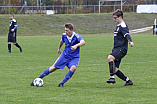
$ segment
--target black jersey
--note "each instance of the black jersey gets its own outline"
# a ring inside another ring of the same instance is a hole
[[[128,41],[126,37],[127,35],[131,35],[129,33],[129,29],[127,25],[123,22],[122,23],[117,25],[116,30],[114,32],[114,48],[119,48],[126,49],[127,51],[128,47]]]
[[[9,28],[9,33],[12,33],[11,29],[13,29],[16,25],[17,27],[17,23],[15,19],[13,19],[10,21]],[[16,34],[17,29],[15,29],[14,31]]]

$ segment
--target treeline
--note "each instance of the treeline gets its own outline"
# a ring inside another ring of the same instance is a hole
[[[25,5],[30,6],[35,6],[37,5],[37,1],[38,1],[38,4],[42,6],[59,5],[97,5],[99,4],[99,0],[4,0],[0,0],[0,6],[21,6]],[[122,1],[126,3],[124,4],[138,4],[136,5],[143,4],[157,4],[157,0],[124,0]],[[109,5],[119,4],[119,2],[114,1],[110,2],[112,1],[105,1],[104,4]]]
[[[56,12],[54,13],[63,14],[72,14],[89,13],[98,13],[99,11],[99,6],[98,8],[99,2],[99,0],[0,0],[0,14],[11,14],[9,13],[18,14],[35,14],[39,13],[40,14],[44,14],[46,13],[45,10],[53,10]],[[157,0],[122,0],[124,5],[123,6],[123,11],[126,12],[136,12],[136,6],[140,4],[157,4]],[[119,1],[105,1],[100,3],[104,6],[101,6],[101,13],[108,13],[113,12],[115,9],[120,8],[118,9],[122,8],[120,6],[121,2]],[[17,6],[19,7],[14,7]]]

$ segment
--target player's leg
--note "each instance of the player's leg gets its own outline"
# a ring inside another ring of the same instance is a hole
[[[129,81],[129,78],[125,76],[125,74],[121,71],[119,69],[119,65],[120,67],[121,60],[126,54],[126,50],[121,50],[117,56],[117,58],[116,56],[117,60],[115,60],[115,65],[116,69],[115,74],[121,79],[127,82],[126,83],[126,84],[122,86],[130,85],[133,85],[133,83],[130,79]]]
[[[121,57],[122,59],[126,54],[127,51],[124,51],[123,53],[122,49],[113,49],[111,54],[108,56],[108,60],[110,73],[110,79],[106,82],[109,83],[113,83],[114,85],[115,81],[115,75],[114,77],[115,71],[117,71],[116,68],[117,67],[118,69],[121,61]],[[117,64],[115,63],[120,62]],[[118,64],[118,68],[117,66]]]
[[[108,61],[110,74],[110,79],[105,82],[109,83],[113,83],[114,85],[115,81],[115,75],[114,77],[115,71],[116,70],[115,63],[114,64],[115,57],[113,55],[109,55],[108,57]]]
[[[17,43],[12,43],[21,50],[19,51],[22,52],[22,47]]]
[[[64,87],[63,84],[64,86],[64,82],[65,84],[73,75],[77,67],[74,65],[73,65],[65,76],[61,83],[57,86],[62,87]]]
[[[61,83],[57,86],[61,87],[65,87],[63,86],[65,82],[66,83],[73,75],[77,68],[79,62],[79,58],[75,58],[71,60],[67,65],[67,66],[70,70],[68,72],[65,76]]]
[[[122,86],[133,85],[133,82],[127,77],[125,75],[120,69],[119,71],[119,67],[121,60],[117,60],[119,61],[115,61],[116,70],[115,73],[118,77],[124,81],[126,81],[125,85]]]
[[[59,58],[58,58],[54,64],[55,65],[53,65],[49,68],[45,70],[40,74],[38,78],[43,78],[53,72],[57,70],[58,69],[62,69],[66,66],[67,62],[67,60],[62,53]],[[33,81],[31,82],[31,86],[34,86]]]
[[[57,68],[52,65],[51,67],[43,71],[43,74],[42,72],[38,78],[42,78],[48,75],[58,69],[59,68]]]
[[[118,61],[115,61],[116,70],[115,74],[121,79],[125,81],[126,81],[127,78],[124,74],[124,73],[119,70],[119,65],[120,67],[121,60],[116,60]]]
[[[11,34],[8,34],[8,53],[11,53]]]
[[[51,67],[45,70],[40,74],[38,78],[42,78],[41,79],[53,72],[58,69],[59,68],[57,68],[52,65]],[[33,80],[30,85],[33,86],[34,86]]]
[[[22,52],[22,48],[16,41],[16,33],[14,31],[13,34],[12,40],[14,45],[20,49],[20,52]]]
[[[11,53],[11,42],[8,42],[8,53]]]

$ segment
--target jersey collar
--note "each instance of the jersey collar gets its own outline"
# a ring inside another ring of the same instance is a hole
[[[72,33],[74,34],[70,37],[67,36],[67,38],[71,44],[71,41],[73,37],[75,34],[75,32]]]

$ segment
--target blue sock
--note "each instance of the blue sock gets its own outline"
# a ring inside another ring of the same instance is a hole
[[[73,76],[74,72],[73,73],[70,69],[69,71],[65,76],[62,82],[60,82],[64,84],[66,82]]]
[[[50,75],[49,69],[50,68],[47,69],[44,71],[43,72],[38,78],[42,78],[48,75],[49,73]]]

